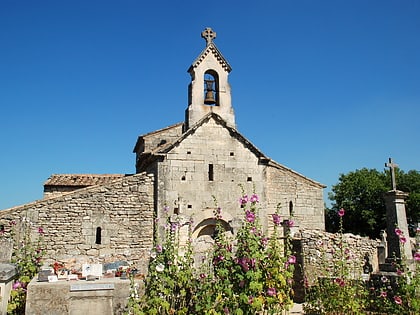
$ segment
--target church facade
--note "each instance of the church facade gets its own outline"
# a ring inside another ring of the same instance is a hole
[[[52,175],[44,185],[44,199],[28,204],[0,211],[0,223],[5,230],[11,221],[22,222],[22,217],[30,220],[34,226],[43,227],[48,259],[58,260],[70,257],[83,257],[88,261],[102,262],[120,260],[128,260],[144,271],[147,266],[149,252],[153,245],[154,223],[156,218],[162,219],[168,217],[183,221],[192,222],[192,238],[197,247],[212,236],[215,227],[214,212],[219,206],[222,210],[223,226],[234,234],[239,227],[244,213],[238,199],[244,194],[257,194],[260,199],[260,220],[264,229],[269,230],[271,226],[271,216],[280,204],[281,215],[286,219],[292,218],[300,228],[324,230],[324,211],[323,190],[325,186],[294,171],[269,158],[239,132],[236,127],[231,91],[228,78],[232,68],[213,42],[217,34],[208,28],[201,33],[207,45],[188,69],[191,79],[188,89],[188,105],[185,111],[185,121],[139,136],[133,150],[136,156],[136,175],[100,175],[88,174]]]

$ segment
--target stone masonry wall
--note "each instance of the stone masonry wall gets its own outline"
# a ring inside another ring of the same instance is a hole
[[[308,179],[283,167],[274,165],[267,168],[267,199],[268,203],[267,207],[274,212],[278,204],[280,204],[281,215],[286,217],[293,216],[293,220],[301,227],[324,230],[325,229],[324,214],[323,186]]]
[[[34,236],[39,226],[45,233],[46,259],[59,261],[75,258],[82,262],[109,262],[123,260],[135,264],[140,271],[146,273],[149,256],[153,241],[153,176],[143,173],[118,179],[108,184],[86,188],[57,197],[46,199],[6,210],[0,211],[0,223],[7,228],[12,220],[16,222],[16,238],[23,237],[22,222],[30,223]]]
[[[338,233],[334,234],[317,230],[307,230],[302,229],[294,233],[294,238],[299,240],[302,252],[298,254],[303,261],[304,274],[309,284],[313,284],[318,277],[326,274],[322,273],[328,268],[332,267],[334,259],[340,252],[340,245],[341,235]],[[352,275],[355,279],[361,276],[365,255],[368,255],[370,264],[372,263],[373,271],[378,271],[377,248],[380,242],[379,240],[374,240],[356,235],[350,234],[343,234],[343,249],[346,260],[354,271]]]

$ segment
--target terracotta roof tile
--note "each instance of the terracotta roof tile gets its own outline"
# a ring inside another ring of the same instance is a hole
[[[128,175],[122,174],[52,174],[44,184],[44,188],[46,186],[87,186],[98,185],[108,183],[113,180],[121,178]]]

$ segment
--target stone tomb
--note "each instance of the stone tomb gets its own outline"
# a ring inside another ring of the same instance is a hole
[[[65,314],[76,315],[99,314],[103,315],[122,314],[127,304],[130,293],[130,280],[125,280],[118,278],[104,278],[99,280],[91,281],[80,280],[74,281],[38,282],[36,277],[30,283],[28,287],[28,293],[26,305],[26,315],[61,315]]]

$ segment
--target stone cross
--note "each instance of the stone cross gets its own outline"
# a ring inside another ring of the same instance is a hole
[[[385,163],[385,167],[389,167],[390,171],[391,177],[392,190],[396,190],[396,186],[395,169],[399,166],[393,162],[392,158],[389,158],[389,162]]]
[[[216,32],[214,32],[211,28],[207,27],[201,34],[201,37],[205,39],[208,47],[212,42],[216,37]]]

